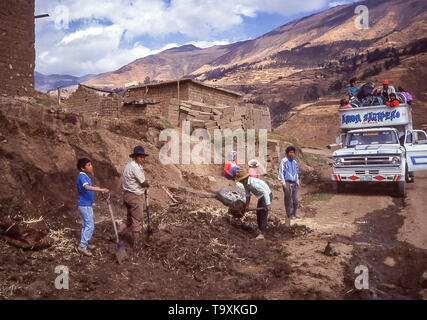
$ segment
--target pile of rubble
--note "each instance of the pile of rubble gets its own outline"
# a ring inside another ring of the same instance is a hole
[[[212,136],[214,129],[226,130],[227,129],[235,130],[240,128],[245,129],[256,129],[258,124],[258,129],[264,129],[271,130],[270,117],[269,110],[260,109],[256,108],[251,105],[239,106],[231,106],[220,104],[212,105],[190,100],[178,101],[178,99],[171,99],[167,113],[167,119],[174,125],[179,127],[184,120],[190,121],[191,129],[202,128],[207,129]]]

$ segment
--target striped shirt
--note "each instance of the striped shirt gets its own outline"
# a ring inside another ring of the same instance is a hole
[[[278,179],[283,186],[287,181],[289,181],[298,182],[299,178],[299,168],[297,163],[295,159],[291,161],[286,157],[281,160],[278,173]]]

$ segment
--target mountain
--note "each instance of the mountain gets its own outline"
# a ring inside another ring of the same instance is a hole
[[[354,77],[358,79],[360,85],[368,80],[380,85],[382,79],[388,78],[395,86],[402,85],[412,92],[420,102],[427,103],[427,98],[423,84],[425,82],[427,61],[427,36],[425,32],[427,25],[427,2],[418,0],[370,0],[335,7],[307,17],[293,21],[258,38],[244,43],[235,49],[203,66],[191,74],[199,81],[241,92],[248,101],[265,105],[270,108],[274,127],[278,126],[287,119],[287,114],[295,107],[304,103],[316,101],[319,97],[330,95],[336,98],[346,97],[345,90],[349,79]],[[359,29],[355,28],[355,8],[359,5],[366,5],[369,10],[369,29]],[[423,117],[423,107],[417,110]]]
[[[56,90],[59,85],[62,88],[71,86],[76,85],[89,79],[95,75],[89,74],[81,77],[77,77],[68,75],[61,75],[55,74],[49,75],[45,75],[35,71],[34,76],[35,82],[35,86],[36,90],[43,92],[48,92],[54,90]]]
[[[204,49],[199,48],[192,45],[185,45],[180,47],[169,49],[157,54],[138,59],[123,67],[115,71],[101,74],[90,79],[85,84],[98,87],[111,88],[123,87],[125,84],[133,82],[144,82],[150,80],[154,80],[158,81],[176,79],[191,73],[202,66],[229,52],[245,42],[240,42],[229,45],[215,46]]]
[[[243,44],[192,73],[196,75],[202,73],[207,70],[222,67],[226,68],[235,65],[258,62],[268,59],[276,53],[300,48],[317,47],[341,41],[365,41],[363,46],[367,47],[366,39],[373,43],[388,36],[390,41],[398,41],[406,44],[412,39],[426,36],[424,27],[427,7],[425,1],[389,0],[369,0],[335,7],[313,15],[296,20],[277,28],[266,34]],[[359,5],[366,5],[369,10],[369,29],[356,29],[354,8]],[[357,43],[353,43],[351,49],[358,48]],[[400,37],[402,33],[409,36]],[[312,58],[316,58],[316,54],[312,54]]]
[[[365,81],[372,81],[378,84],[387,77],[395,86],[404,84],[421,104],[417,111],[417,119],[426,119],[427,99],[424,87],[427,65],[427,39],[425,31],[427,26],[427,1],[417,0],[367,0],[335,7],[285,24],[255,39],[222,46],[215,46],[203,49],[190,45],[170,49],[135,61],[117,70],[96,76],[85,82],[86,85],[108,88],[122,87],[127,84],[176,79],[183,77],[191,77],[208,84],[230,89],[242,93],[246,101],[263,105],[270,108],[274,127],[278,126],[288,119],[289,113],[296,106],[317,100],[321,97],[328,96],[333,99],[345,97],[345,89],[350,78],[357,78],[360,86]],[[369,29],[358,29],[355,25],[355,7],[364,4],[369,10]]]

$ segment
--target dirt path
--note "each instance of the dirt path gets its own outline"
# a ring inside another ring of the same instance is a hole
[[[407,185],[408,191],[408,195],[405,201],[405,206],[402,211],[399,213],[405,217],[403,226],[399,230],[398,239],[409,243],[417,247],[427,250],[427,199],[425,195],[427,194],[427,172],[416,173],[416,183]]]
[[[427,173],[418,173],[416,183],[407,185],[408,193],[406,200],[390,197],[390,189],[386,187],[368,186],[359,187],[355,185],[344,194],[337,194],[322,201],[317,201],[307,206],[315,213],[307,215],[296,224],[306,226],[312,230],[313,241],[308,244],[296,240],[286,241],[286,247],[291,254],[289,258],[302,271],[304,266],[321,270],[324,288],[332,283],[346,287],[345,292],[341,292],[340,298],[349,299],[413,299],[426,298],[427,260],[427,235],[425,231],[427,227],[427,218],[425,211],[427,200],[424,196],[427,188]],[[370,273],[370,290],[357,291],[354,287],[355,274],[354,270],[357,265],[366,265]],[[329,239],[341,253],[339,257],[326,258],[319,253]],[[324,169],[322,179],[319,183],[318,192],[329,192],[331,189],[327,174],[330,170]],[[326,155],[328,151],[307,149],[306,152]],[[298,282],[307,283],[307,279],[302,278]],[[322,288],[322,281],[317,282],[318,288]],[[319,244],[314,247],[315,239]],[[335,289],[331,286],[330,291]],[[336,280],[330,282],[331,278]]]

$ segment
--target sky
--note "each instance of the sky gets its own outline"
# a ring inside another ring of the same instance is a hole
[[[36,71],[45,74],[65,74],[77,76],[102,73],[115,70],[137,59],[174,47],[190,44],[202,48],[233,43],[239,41],[254,39],[274,29],[291,21],[335,6],[353,2],[353,0],[302,0],[298,1],[292,0],[36,0],[36,15],[48,13],[51,17],[36,19]]]

